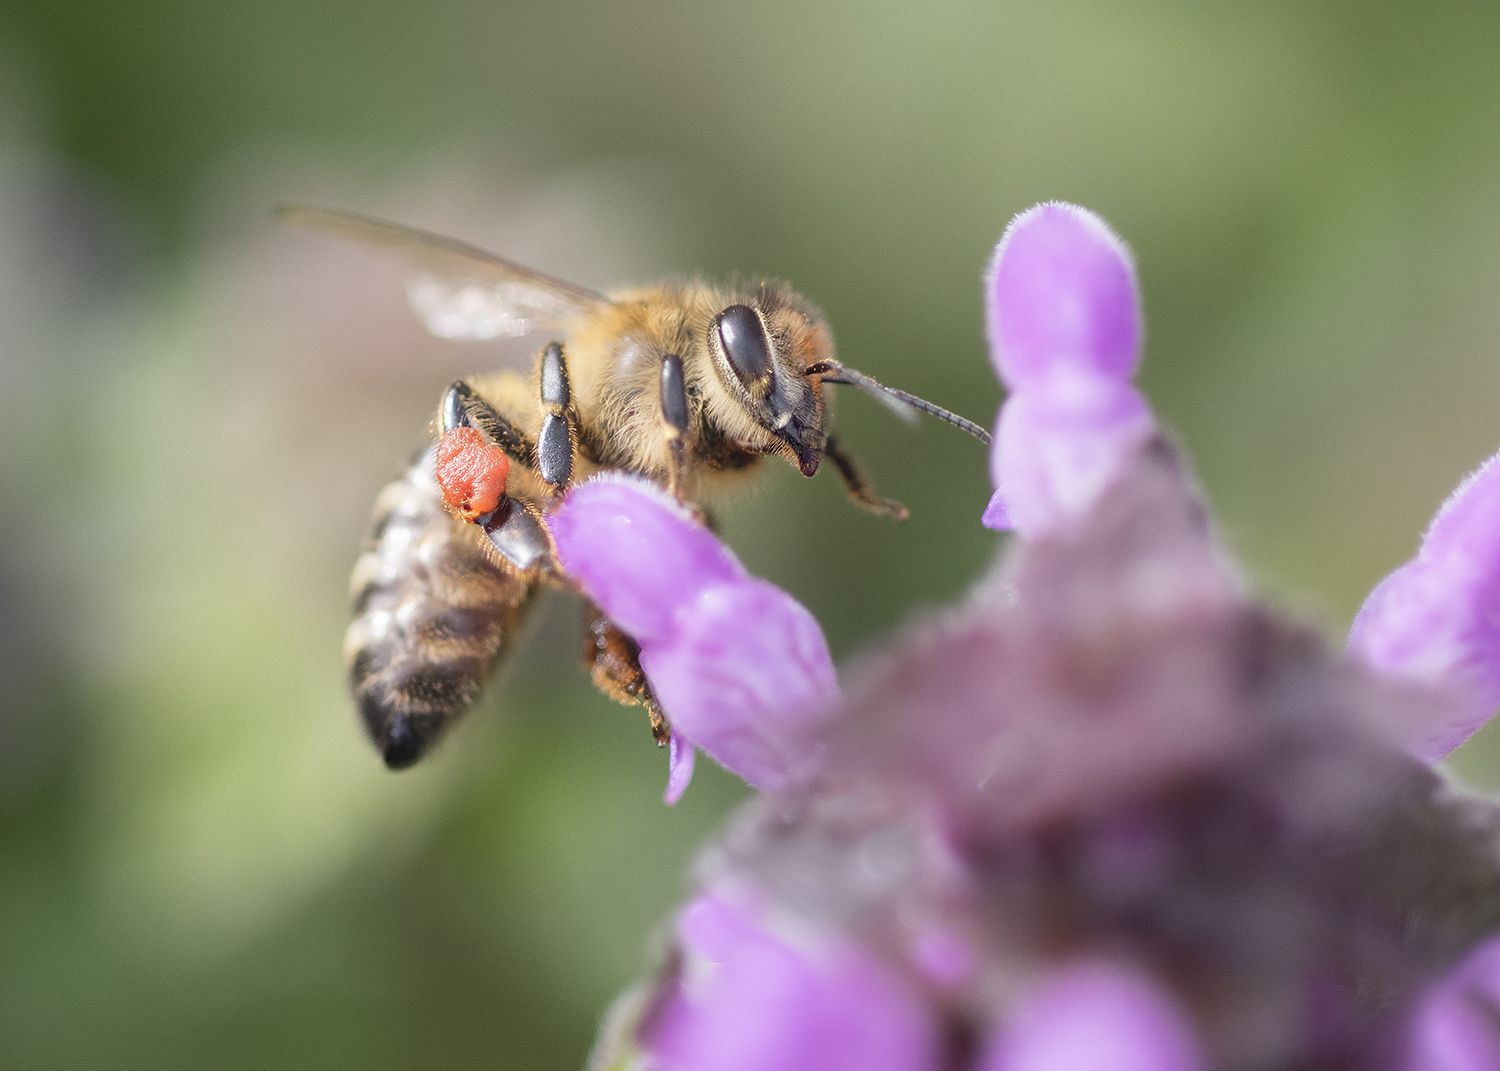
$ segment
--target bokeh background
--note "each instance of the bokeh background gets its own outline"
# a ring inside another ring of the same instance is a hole
[[[1489,2],[995,2],[544,5],[502,2],[3,0],[0,20],[0,1067],[579,1067],[605,1004],[645,964],[650,935],[680,894],[694,849],[745,789],[709,768],[675,810],[659,804],[665,769],[640,717],[595,697],[576,668],[576,607],[552,599],[501,683],[433,759],[404,776],[387,775],[358,733],[344,695],[339,650],[351,566],[374,492],[418,440],[441,388],[457,374],[525,354],[427,341],[405,313],[396,267],[367,252],[277,228],[267,209],[283,199],[345,205],[448,231],[596,287],[691,271],[787,276],[824,307],[852,364],[989,422],[1000,397],[983,352],[978,276],[1008,216],[1042,198],[1065,197],[1100,210],[1135,247],[1148,304],[1147,392],[1190,445],[1227,533],[1265,590],[1340,634],[1367,588],[1405,555],[1440,497],[1500,441],[1500,6]],[[842,656],[876,642],[919,608],[957,597],[997,551],[976,520],[989,492],[984,451],[940,425],[907,429],[856,395],[844,398],[839,421],[885,492],[907,500],[914,517],[900,527],[850,510],[834,480],[777,472],[725,514],[726,535],[750,564],[806,600]],[[1488,734],[1459,755],[1466,776],[1500,784],[1500,745]]]

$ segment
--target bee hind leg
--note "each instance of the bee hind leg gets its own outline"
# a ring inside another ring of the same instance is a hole
[[[474,521],[482,530],[489,548],[498,564],[522,579],[532,581],[543,575],[555,575],[558,571],[555,549],[539,508],[533,503],[505,494],[496,509]]]
[[[898,501],[877,495],[852,456],[847,453],[833,436],[829,436],[826,442],[824,456],[833,463],[851,500],[859,507],[869,512],[899,520],[905,520],[909,515],[907,508]]]
[[[590,604],[585,613],[581,650],[585,667],[589,669],[593,683],[600,692],[617,702],[645,707],[653,736],[659,746],[665,746],[671,738],[670,727],[646,679],[639,660],[640,648],[635,641],[610,621],[597,607]]]
[[[439,413],[439,433],[446,433],[457,427],[473,427],[482,433],[490,442],[504,450],[511,459],[530,469],[535,463],[536,448],[526,436],[475,391],[467,382],[461,380],[453,382],[444,394]]]
[[[472,505],[475,479],[469,462],[474,459],[461,448],[454,456],[453,486],[444,482],[447,462],[439,458],[437,476],[447,506],[454,515],[479,527],[484,535],[483,545],[494,563],[527,582],[556,571],[555,550],[537,505],[504,492],[505,469],[486,477],[489,492],[493,494],[496,484],[501,489],[497,499],[477,508]],[[536,461],[539,449],[464,381],[456,381],[445,394],[439,412],[438,424],[445,440],[456,429],[471,428],[513,460],[530,468]],[[482,468],[489,464],[480,459]]]

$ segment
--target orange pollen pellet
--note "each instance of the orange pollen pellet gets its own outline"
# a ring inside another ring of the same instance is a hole
[[[489,443],[477,429],[465,426],[448,430],[438,441],[435,454],[435,475],[447,507],[452,513],[466,521],[472,521],[494,510],[499,504],[505,490],[510,461],[503,450]]]

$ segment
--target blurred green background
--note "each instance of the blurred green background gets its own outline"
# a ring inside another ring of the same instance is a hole
[[[649,935],[681,893],[694,847],[745,790],[709,768],[675,810],[660,806],[664,767],[640,717],[596,698],[575,666],[576,608],[553,600],[502,681],[436,757],[408,775],[387,775],[356,729],[341,682],[347,578],[375,490],[419,439],[440,390],[453,376],[518,354],[427,341],[405,314],[396,269],[367,253],[275,228],[267,207],[282,199],[337,204],[449,231],[593,286],[680,271],[778,273],[823,305],[852,364],[989,422],[999,398],[983,348],[978,276],[1006,219],[1040,198],[1072,198],[1105,214],[1137,251],[1149,319],[1145,388],[1188,441],[1230,540],[1269,592],[1341,633],[1367,587],[1406,555],[1438,500],[1500,441],[1500,4],[1162,2],[674,4],[361,3],[4,0],[0,8],[0,628],[0,1067],[579,1067],[605,1004],[644,964]],[[753,568],[790,588],[817,613],[840,656],[874,642],[917,608],[958,596],[996,551],[976,520],[989,492],[984,451],[937,424],[906,430],[864,398],[845,397],[839,421],[885,492],[907,500],[914,518],[901,527],[850,510],[834,480],[778,471],[726,514],[726,535]],[[1492,734],[1459,758],[1471,778],[1500,784]]]

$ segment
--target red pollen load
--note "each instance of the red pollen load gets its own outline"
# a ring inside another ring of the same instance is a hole
[[[505,490],[510,461],[502,449],[489,443],[477,429],[465,426],[449,429],[438,441],[435,454],[435,475],[447,507],[452,513],[466,521],[471,521],[492,511],[498,506]]]

